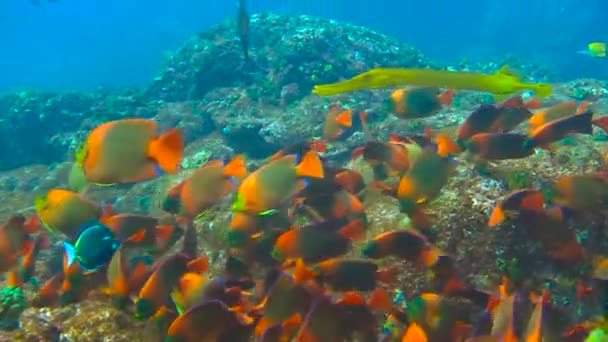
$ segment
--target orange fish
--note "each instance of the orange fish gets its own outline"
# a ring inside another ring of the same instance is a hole
[[[311,150],[318,153],[325,153],[327,150],[326,143],[322,140],[314,140],[312,141],[305,141],[297,143],[281,150],[277,152],[270,157],[268,161],[273,161],[281,158],[288,155],[298,155],[298,156],[307,154]]]
[[[274,325],[288,320],[295,315],[305,316],[309,309],[312,299],[312,294],[293,278],[286,274],[280,272],[275,281],[269,284],[269,288],[262,302],[258,307],[263,310],[263,316],[259,319],[255,328],[255,335],[262,336],[268,329]]]
[[[393,283],[393,270],[381,269],[372,261],[364,259],[342,258],[335,258],[323,261],[313,266],[309,269],[304,268],[302,263],[296,263],[296,273],[302,274],[302,279],[307,279],[316,278],[332,288],[335,291],[369,291],[374,290],[377,286],[379,281],[385,283]]]
[[[355,149],[352,153],[352,158],[355,159],[361,157],[373,167],[376,179],[381,179],[400,174],[409,168],[411,163],[408,150],[402,143],[389,143],[377,141],[369,141],[363,146]]]
[[[194,259],[194,260],[182,253],[179,253],[167,258],[156,266],[155,270],[142,287],[136,302],[136,317],[145,319],[157,314],[159,309],[164,308],[171,308],[174,304],[170,296],[174,286],[185,273],[189,271],[205,271],[207,263],[205,258]]]
[[[464,144],[465,149],[480,160],[497,160],[520,159],[531,155],[535,152],[532,147],[524,145],[528,142],[528,136],[516,133],[478,133],[473,136],[467,141]]]
[[[528,109],[520,96],[516,96],[498,105],[486,104],[482,105],[469,115],[463,124],[459,127],[456,138],[458,143],[462,144],[473,136],[480,133],[505,133],[511,131],[522,122],[529,118],[532,114]]]
[[[424,118],[435,114],[440,111],[443,106],[449,106],[453,103],[454,90],[450,89],[440,94],[439,88],[429,87],[418,87],[420,88],[402,89],[395,90],[390,96],[390,100],[387,103],[387,108],[397,116],[404,119],[413,119]]]
[[[349,221],[345,219],[335,219],[296,228],[293,228],[279,236],[275,243],[273,255],[277,260],[294,259],[301,258],[307,263],[313,263],[339,256],[345,254],[351,247],[350,239],[359,240],[364,237],[364,228],[362,220]]]
[[[186,272],[179,280],[174,291],[170,294],[180,314],[187,310],[195,304],[202,302],[205,294],[204,290],[207,283],[207,277],[206,277],[200,273],[194,272]]]
[[[407,229],[409,230],[389,231],[380,234],[372,239],[362,250],[363,255],[373,259],[384,258],[390,256],[394,256],[417,263],[420,266],[428,268],[435,264],[442,253],[428,241],[425,236],[413,229]]]
[[[508,194],[503,200],[498,203],[491,213],[488,225],[491,227],[502,223],[505,219],[505,212],[511,211],[528,210],[539,211],[543,210],[545,201],[543,193],[535,189],[521,189]]]
[[[9,218],[6,223],[0,227],[0,272],[6,272],[16,266],[20,256],[29,255],[34,252],[35,247],[35,243],[30,234],[38,231],[40,226],[34,218],[26,222],[25,216],[17,215]]]
[[[577,114],[581,114],[587,111],[588,106],[589,102],[584,100],[578,107],[576,100],[572,100],[559,103],[552,106],[543,110],[537,112],[532,115],[529,120],[529,124],[532,130],[541,126],[551,121],[563,118],[569,116]]]
[[[159,176],[162,172],[175,173],[178,169],[183,158],[184,142],[180,129],[171,129],[159,135],[157,122],[146,119],[123,119],[102,124],[91,131],[83,147],[77,154],[76,160],[82,167],[86,179],[90,182],[104,185],[133,183],[148,180]]]
[[[552,188],[553,190],[551,200],[554,204],[576,210],[595,210],[605,208],[608,203],[608,181],[597,175],[574,175],[572,176],[563,176],[556,180]]]
[[[575,233],[568,225],[564,219],[562,209],[558,207],[554,207],[541,211],[536,211],[522,210],[519,214],[519,219],[526,228],[528,232],[535,240],[539,242],[549,257],[555,260],[574,263],[582,261],[585,257],[585,253],[582,247],[578,241]]]
[[[51,189],[44,198],[38,196],[35,201],[35,207],[38,215],[43,224],[53,234],[62,233],[67,237],[69,243],[73,243],[77,236],[82,225],[88,222],[97,221],[102,217],[102,209],[94,202],[77,193],[63,189]]]
[[[532,132],[530,136],[523,145],[523,150],[528,150],[537,147],[547,147],[552,143],[576,134],[586,134],[593,135],[593,129],[592,125],[593,111],[587,111],[584,113],[566,117],[548,122],[537,128]]]
[[[344,128],[350,128],[352,125],[352,110],[348,110],[340,111],[339,107],[333,106],[327,115],[323,126],[323,130],[322,137],[327,141],[333,141],[337,139],[343,132]]]
[[[32,305],[35,307],[45,307],[54,305],[58,302],[59,298],[59,291],[61,286],[65,279],[65,274],[62,272],[56,274],[47,280],[42,286],[32,301]]]
[[[106,212],[100,221],[102,223],[111,230],[115,238],[120,241],[126,241],[146,248],[153,252],[157,252],[164,251],[168,247],[168,241],[174,231],[174,227],[169,225],[159,225],[159,220],[152,216],[132,214],[113,214]],[[138,239],[132,238],[140,234],[144,234]]]
[[[35,239],[34,243],[34,247],[30,249],[23,257],[20,262],[17,270],[10,272],[13,273],[9,278],[8,283],[12,286],[17,286],[21,287],[27,282],[31,280],[35,273],[35,262],[39,252],[41,250],[48,248],[50,244],[49,242],[48,235],[44,234],[39,234]]]
[[[233,190],[235,186],[231,177],[244,177],[247,171],[244,158],[241,156],[236,156],[231,162],[225,165],[221,160],[209,161],[194,171],[190,177],[170,189],[163,205],[164,210],[184,216],[188,218],[194,218],[205,210],[216,204]]]
[[[296,157],[292,155],[286,156],[263,166],[246,177],[239,186],[237,197],[232,207],[233,211],[250,213],[254,215],[265,214],[270,212],[274,213],[290,199],[306,187],[306,181],[301,178],[306,177],[323,178],[324,174],[323,167],[319,158],[314,152],[310,151],[302,159],[301,163],[296,166]]]
[[[192,307],[174,320],[169,327],[167,333],[167,341],[193,342],[210,341],[227,341],[242,342],[249,341],[248,337],[250,333],[250,320],[245,317],[236,314],[220,301],[215,300],[200,303]]]
[[[122,248],[119,248],[114,254],[109,264],[107,272],[108,287],[101,290],[106,294],[111,296],[118,307],[123,307],[128,303],[131,294],[136,293],[140,290],[143,285],[142,280],[149,275],[149,269],[143,261],[137,263],[129,270],[123,259]]]

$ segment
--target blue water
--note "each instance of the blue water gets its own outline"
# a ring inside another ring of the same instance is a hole
[[[164,51],[177,48],[189,36],[235,15],[235,1],[182,0],[63,0],[59,2],[35,7],[27,0],[1,0],[0,8],[0,91],[23,89],[93,89],[99,86],[114,88],[143,86],[154,76]],[[433,59],[448,62],[465,57],[474,60],[489,60],[504,53],[513,53],[556,68],[563,80],[582,77],[608,78],[608,59],[594,59],[574,53],[592,40],[608,41],[608,27],[607,22],[608,2],[600,0],[459,0],[356,0],[248,0],[249,12],[270,11],[282,13],[304,13],[336,19],[367,26],[417,46]]]

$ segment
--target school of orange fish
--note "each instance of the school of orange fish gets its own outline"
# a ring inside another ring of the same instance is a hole
[[[92,291],[103,291],[121,308],[134,313],[137,318],[153,320],[167,341],[407,341],[582,341],[594,325],[588,322],[556,327],[549,316],[558,314],[546,289],[524,295],[506,276],[496,292],[469,287],[459,276],[457,261],[432,244],[424,233],[434,222],[425,212],[425,206],[441,193],[462,153],[472,156],[475,162],[525,158],[539,149],[552,149],[561,139],[578,134],[593,135],[593,127],[608,130],[608,117],[594,117],[587,104],[570,101],[545,108],[538,100],[523,101],[519,95],[501,103],[480,105],[459,128],[455,137],[427,130],[424,135],[392,136],[386,142],[371,138],[365,112],[358,115],[368,142],[353,151],[353,159],[361,158],[373,168],[374,180],[367,183],[357,170],[332,166],[322,158],[327,142],[336,140],[353,125],[353,111],[334,106],[323,124],[323,140],[301,142],[276,153],[255,170],[248,171],[242,154],[227,162],[216,160],[203,164],[186,179],[168,190],[162,208],[176,219],[169,226],[150,216],[113,212],[86,198],[85,193],[53,188],[36,205],[36,214],[29,220],[20,215],[13,216],[0,228],[0,266],[11,286],[24,286],[34,274],[34,263],[39,250],[49,247],[49,237],[73,243],[78,253],[95,253],[96,245],[77,241],[83,225],[94,221],[108,228],[120,244],[103,266],[93,270],[84,269],[83,263],[70,261],[66,252],[63,271],[48,279],[31,303],[36,306],[54,306],[86,299]],[[159,133],[156,122],[145,119],[127,119],[104,123],[91,131],[75,162],[89,183],[106,186],[139,182],[178,172],[184,153],[184,140],[178,128]],[[608,204],[608,170],[589,175],[568,175],[555,180],[550,200],[538,189],[521,189],[501,199],[489,218],[489,227],[510,219],[519,223],[553,260],[575,263],[588,257],[565,216]],[[196,217],[229,196],[234,196],[232,221],[226,227],[229,246],[223,273],[210,280],[206,275],[209,261],[197,252],[197,237],[193,222]],[[430,117],[451,104],[454,92],[428,88],[395,90],[390,99],[394,115],[405,120]],[[397,199],[401,210],[412,220],[409,229],[387,231],[368,239],[368,224],[362,198],[370,188]],[[394,301],[397,269],[379,266],[378,259],[402,259],[432,273],[432,290],[405,297],[405,306]],[[446,304],[450,298],[459,298],[479,307],[481,314],[473,321]],[[608,279],[608,261],[596,266],[592,277]],[[365,241],[359,257],[351,257],[354,241]],[[523,299],[531,309],[522,314],[513,308]],[[582,282],[576,292],[582,296],[593,290]],[[179,252],[168,251],[183,236]]]

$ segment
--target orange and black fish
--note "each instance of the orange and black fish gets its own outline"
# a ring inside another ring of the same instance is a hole
[[[112,214],[106,211],[100,222],[110,229],[115,238],[120,241],[125,241],[129,240],[129,242],[145,248],[151,252],[155,253],[165,251],[168,247],[170,238],[174,232],[174,227],[170,225],[160,225],[158,219],[152,216],[133,214]],[[138,239],[133,239],[133,235],[138,234],[144,234]]]
[[[318,153],[325,153],[327,150],[327,146],[323,140],[314,140],[312,141],[303,141],[292,145],[280,150],[274,154],[269,158],[269,161],[273,161],[281,158],[288,155],[296,155],[301,156],[306,154],[311,150]]]
[[[252,321],[245,316],[237,314],[220,301],[214,300],[200,303],[192,307],[174,320],[169,327],[167,333],[166,341],[185,342],[216,341],[225,341],[244,342],[249,341],[249,337],[252,327]]]
[[[440,111],[443,106],[450,106],[453,101],[454,93],[451,89],[441,93],[438,88],[430,87],[418,87],[420,88],[402,89],[395,90],[390,96],[390,99],[386,103],[389,110],[402,119],[415,119],[428,117],[433,115]]]
[[[245,0],[237,0],[237,19],[238,33],[240,41],[243,51],[245,59],[249,59],[249,30],[250,18],[245,5]]]
[[[63,272],[59,272],[50,278],[42,285],[40,289],[36,295],[32,300],[32,305],[35,307],[47,307],[55,305],[59,302],[59,291],[65,279],[65,276]]]
[[[593,134],[593,128],[592,124],[593,112],[589,110],[584,113],[566,117],[548,122],[537,128],[532,132],[530,136],[523,145],[523,150],[528,150],[537,147],[547,147],[552,143],[556,142],[570,136],[577,134]]]
[[[102,124],[91,131],[83,147],[77,152],[76,161],[82,168],[86,179],[90,182],[104,185],[133,183],[148,180],[156,177],[164,173],[176,173],[182,161],[184,150],[184,140],[181,131],[175,128],[159,134],[157,122],[146,119],[123,119]]]
[[[600,210],[608,205],[608,180],[599,175],[595,174],[593,175],[571,175],[563,176],[556,180],[552,187],[551,198],[551,202],[562,207],[578,210]]]
[[[131,295],[139,292],[143,286],[145,281],[151,272],[144,261],[139,261],[131,267],[126,266],[121,247],[114,254],[109,264],[107,271],[107,276],[108,286],[101,291],[112,297],[115,305],[122,308],[128,303]]]
[[[293,228],[279,236],[275,243],[275,247],[273,251],[273,256],[278,260],[285,260],[301,258],[305,263],[315,263],[345,254],[351,248],[351,240],[361,240],[364,236],[364,228],[362,220],[353,220],[349,222],[347,219],[333,219],[296,228]]]
[[[352,125],[352,110],[342,110],[337,106],[333,106],[328,113],[325,120],[323,127],[323,132],[322,136],[325,141],[334,141],[343,133],[345,128],[350,128]]]
[[[273,161],[261,167],[246,177],[239,186],[237,196],[232,208],[236,212],[244,212],[254,215],[274,213],[293,197],[306,187],[305,177],[319,178],[324,178],[324,172],[322,164],[316,153],[310,151],[303,157],[301,162],[296,165],[296,156],[292,155],[285,156],[280,159]]]
[[[82,225],[89,222],[98,221],[102,216],[103,212],[101,207],[94,202],[77,193],[63,189],[50,189],[45,197],[37,197],[35,201],[35,207],[38,215],[43,224],[53,234],[62,233],[67,237],[68,242],[73,243],[77,236]]]
[[[534,189],[522,189],[513,192],[507,195],[496,205],[491,214],[488,224],[490,227],[495,226],[501,223],[505,220],[507,212],[524,210],[539,211],[543,211],[545,199],[541,191]]]
[[[190,270],[196,270],[202,264],[206,264],[203,259],[193,259],[183,253],[179,253],[169,257],[158,264],[140,291],[136,304],[136,318],[146,319],[153,316],[162,308],[172,308],[174,304],[170,295],[174,286],[183,275]]]
[[[236,187],[232,177],[244,177],[247,172],[244,158],[241,156],[236,156],[232,161],[225,165],[221,160],[210,161],[195,170],[190,177],[170,189],[163,205],[164,210],[192,219],[207,209],[218,203],[221,199],[228,195]]]
[[[24,254],[16,270],[12,271],[13,275],[9,275],[8,280],[9,285],[16,286],[22,286],[29,281],[33,279],[35,272],[36,259],[40,251],[49,247],[50,243],[47,234],[39,234],[34,240],[34,247],[29,249],[25,255]],[[13,281],[11,284],[11,278]]]
[[[373,290],[378,286],[378,282],[389,284],[394,281],[394,274],[392,270],[386,269],[379,269],[378,265],[371,260],[347,258],[335,258],[323,261],[313,266],[309,269],[305,269],[301,263],[297,263],[296,268],[296,273],[301,274],[304,279],[315,279],[328,286],[335,291],[369,291]]]
[[[588,106],[589,102],[585,101],[579,106],[575,100],[561,102],[543,110],[538,111],[532,115],[529,120],[529,124],[532,130],[552,121],[577,114],[581,114],[587,111]]]
[[[300,284],[301,279],[295,279],[288,275],[280,272],[276,277],[272,283],[268,282],[265,284],[268,288],[262,302],[258,307],[263,310],[263,316],[259,319],[255,328],[255,335],[261,336],[270,328],[276,324],[284,322],[294,318],[297,315],[304,317],[308,311],[312,302],[313,294]]]
[[[479,107],[471,114],[459,128],[457,132],[457,143],[462,144],[473,136],[480,133],[505,133],[511,131],[522,122],[529,118],[533,114],[525,106],[520,96],[517,96],[508,100],[501,104],[497,105],[486,104]]]
[[[524,158],[533,154],[535,150],[530,146],[526,146],[529,137],[523,134],[515,133],[477,133],[464,143],[465,149],[478,159],[483,160],[496,160],[519,159]]]
[[[420,233],[412,229],[407,230],[391,231],[384,232],[373,238],[362,250],[362,254],[367,257],[374,259],[384,258],[390,256],[395,256],[413,262],[422,267],[428,268],[435,264],[442,253],[427,240],[427,238]]]
[[[578,241],[574,230],[569,226],[564,218],[563,209],[558,207],[552,207],[543,211],[531,210],[520,210],[519,215],[519,220],[526,228],[528,232],[535,240],[539,242],[548,256],[555,260],[574,263],[582,261],[585,257],[585,253],[582,247]]]
[[[7,272],[17,265],[18,259],[21,256],[29,255],[34,252],[36,245],[30,234],[38,232],[40,228],[37,219],[33,218],[28,222],[23,215],[17,215],[9,218],[6,223],[0,227],[0,272]]]

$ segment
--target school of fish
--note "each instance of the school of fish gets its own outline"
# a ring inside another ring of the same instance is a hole
[[[372,138],[365,113],[335,105],[329,111],[321,130],[322,139],[299,142],[272,155],[257,168],[248,170],[244,154],[204,163],[183,180],[167,190],[161,205],[167,216],[159,217],[117,212],[86,197],[87,189],[142,182],[159,177],[175,177],[184,156],[184,140],[180,129],[160,130],[156,121],[136,118],[107,122],[93,129],[76,155],[72,176],[87,183],[74,189],[53,189],[35,200],[35,214],[29,219],[20,214],[10,218],[0,227],[0,265],[10,286],[25,286],[35,276],[34,263],[39,251],[49,247],[52,241],[61,241],[64,251],[63,270],[46,281],[30,304],[37,306],[55,306],[84,300],[94,292],[104,293],[118,307],[143,320],[151,320],[165,341],[195,342],[200,341],[393,341],[412,342],[435,341],[583,341],[601,322],[590,321],[562,323],[559,309],[552,305],[548,288],[528,293],[506,276],[496,290],[473,288],[460,273],[457,260],[437,247],[425,232],[434,224],[425,207],[442,192],[461,158],[470,158],[481,167],[489,161],[526,158],[540,149],[555,150],[563,139],[578,135],[592,135],[595,127],[608,133],[608,117],[595,116],[588,103],[571,101],[545,106],[536,96],[526,101],[516,95],[496,103],[479,105],[452,135],[427,129],[423,135],[391,135],[387,141]],[[587,175],[568,175],[555,179],[549,195],[539,189],[521,189],[500,199],[488,219],[489,230],[507,220],[517,223],[544,251],[549,259],[573,264],[590,257],[570,227],[568,217],[608,205],[608,169]],[[452,103],[456,90],[437,88],[436,75],[423,71],[430,83],[395,90],[387,100],[386,106],[398,119],[409,120],[430,117]],[[195,218],[227,200],[232,201],[232,220],[226,223],[227,246],[222,274],[209,275],[209,261],[199,249]],[[371,191],[397,199],[400,210],[410,218],[410,227],[369,236],[369,224],[363,200]],[[366,179],[357,169],[336,165],[323,158],[330,142],[353,130],[353,121],[359,122],[367,141],[352,151],[352,160],[360,158],[373,169],[373,179]],[[456,85],[482,77],[475,89],[509,95],[527,87],[548,95],[551,87],[504,82],[513,79],[503,69],[493,76],[466,75],[451,78]],[[389,260],[404,260],[432,275],[431,287],[422,293],[404,294],[397,290],[399,270]],[[589,279],[608,280],[608,259],[598,260]],[[582,301],[595,291],[583,278],[575,290]],[[452,302],[455,297],[479,309],[473,317]],[[383,87],[358,81],[356,89]]]

